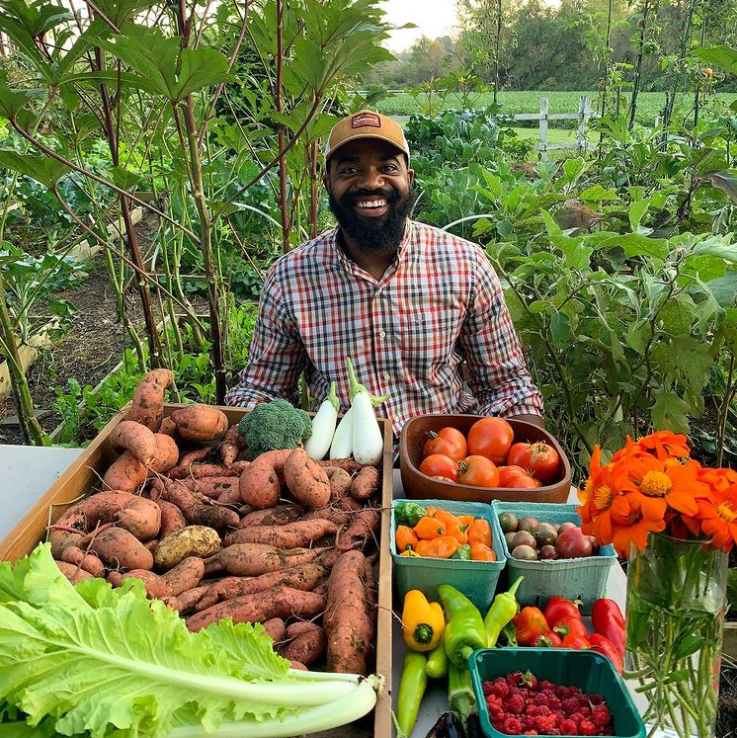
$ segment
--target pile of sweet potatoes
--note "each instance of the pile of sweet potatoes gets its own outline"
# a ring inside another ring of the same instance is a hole
[[[380,520],[380,470],[346,459],[315,462],[301,448],[269,451],[249,462],[240,459],[248,452],[236,425],[229,428],[226,414],[208,405],[189,405],[164,417],[164,392],[175,376],[168,370],[153,370],[138,384],[128,416],[114,428],[109,439],[119,455],[103,475],[100,489],[72,506],[49,529],[49,541],[61,571],[74,583],[89,577],[105,577],[115,588],[131,577],[142,581],[149,597],[160,599],[184,616],[190,630],[196,631],[222,619],[262,623],[278,651],[297,668],[325,667],[334,672],[367,673],[376,624],[376,587],[374,575]]]

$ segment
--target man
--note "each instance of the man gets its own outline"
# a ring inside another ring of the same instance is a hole
[[[392,119],[371,111],[362,111],[337,122],[326,143],[324,182],[337,226],[278,259],[266,276],[247,366],[240,374],[241,385],[230,390],[225,400],[230,404],[248,406],[281,397],[298,404],[298,378],[303,371],[316,408],[329,392],[330,382],[335,381],[343,412],[351,405],[345,357],[351,357],[359,380],[374,395],[388,394],[388,399],[377,408],[377,416],[390,418],[395,435],[412,415],[431,413],[471,413],[517,417],[542,426],[542,399],[529,374],[495,273],[481,247],[432,227],[410,220],[415,200],[409,149],[402,128]],[[464,389],[460,365],[465,361],[471,395]]]

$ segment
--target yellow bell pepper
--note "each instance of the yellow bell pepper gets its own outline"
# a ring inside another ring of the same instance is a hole
[[[445,620],[442,607],[439,603],[430,603],[422,592],[418,590],[410,590],[405,596],[402,617],[402,628],[404,641],[410,650],[420,652],[427,652],[432,650],[438,645],[445,627]]]

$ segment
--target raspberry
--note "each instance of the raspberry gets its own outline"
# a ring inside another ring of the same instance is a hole
[[[524,731],[534,729],[535,725],[535,721],[533,716],[526,715],[521,717],[522,729]]]
[[[548,715],[546,716],[539,716],[535,718],[535,726],[539,733],[544,734],[549,734],[551,730],[557,726],[557,718],[553,715]]]
[[[509,674],[505,677],[506,682],[510,687],[519,685],[522,674],[520,671],[516,671]]]
[[[592,736],[597,734],[597,728],[591,720],[583,720],[579,725],[579,733],[584,736]]]
[[[560,722],[559,729],[561,735],[570,736],[578,736],[578,731],[576,723],[571,719],[566,719]]]
[[[599,704],[594,707],[592,711],[592,719],[595,725],[599,728],[605,728],[609,726],[611,722],[611,714],[609,708],[603,704]]]
[[[561,700],[561,709],[569,715],[577,711],[578,707],[578,702],[575,698],[569,697]]]
[[[535,694],[533,698],[534,705],[549,705],[549,702],[552,697],[546,690],[541,690]]]
[[[501,730],[503,732],[510,735],[519,735],[522,730],[522,725],[519,719],[515,717],[507,717],[503,723]]]
[[[599,705],[604,704],[604,700],[601,694],[595,694],[594,695],[590,695],[589,701],[594,705]]]
[[[542,690],[555,690],[559,686],[548,680],[543,680],[539,682],[539,688]]]
[[[588,703],[584,705],[580,706],[578,711],[586,718],[590,718],[592,714],[591,708],[590,707]]]
[[[490,686],[490,693],[498,697],[503,698],[509,695],[510,688],[506,681],[502,680],[497,680]]]
[[[539,714],[538,711],[540,707],[536,704],[532,703],[528,703],[524,711],[525,715],[532,717],[534,717]]]
[[[515,694],[508,699],[506,705],[507,712],[514,715],[521,714],[525,707],[525,701],[521,694]]]
[[[529,671],[527,671],[521,676],[521,680],[529,689],[533,690],[537,688],[538,682],[537,677]]]
[[[570,719],[577,725],[575,726],[580,726],[580,723],[585,719],[583,715],[579,712],[574,712],[574,713],[570,715]]]
[[[548,699],[547,703],[551,710],[560,710],[562,705],[561,701],[558,697],[553,694]]]

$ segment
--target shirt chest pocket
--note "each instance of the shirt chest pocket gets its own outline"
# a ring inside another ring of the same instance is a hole
[[[445,363],[453,350],[461,330],[462,318],[460,311],[443,309],[435,311],[421,311],[405,314],[404,319],[402,342],[403,353],[406,359],[419,364]]]

